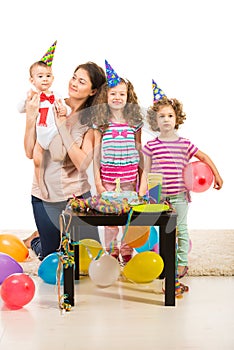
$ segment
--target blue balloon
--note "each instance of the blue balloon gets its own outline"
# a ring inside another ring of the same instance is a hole
[[[38,269],[38,276],[46,283],[55,285],[56,283],[57,285],[57,271],[59,262],[59,258],[58,253],[52,253],[50,254],[44,258],[40,265]],[[60,277],[60,283],[63,284],[63,268],[62,266]]]
[[[156,245],[159,241],[158,226],[157,229],[153,226],[151,227],[150,228],[150,234],[148,239],[146,243],[140,247],[134,249],[138,252],[151,251],[155,245],[155,243]]]
[[[0,252],[0,284],[10,275],[16,273],[23,273],[23,269],[22,267],[14,258],[7,254],[2,252]]]

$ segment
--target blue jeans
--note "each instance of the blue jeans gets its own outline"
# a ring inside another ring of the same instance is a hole
[[[181,193],[177,195],[170,196],[170,202],[175,209],[177,213],[178,217],[177,218],[177,264],[181,266],[188,266],[188,261],[189,241],[189,237],[187,223],[188,205],[188,201],[186,197],[186,193]]]
[[[32,195],[31,199],[33,210],[34,217],[37,229],[40,237],[37,237],[32,240],[31,245],[32,250],[38,255],[39,259],[42,260],[48,255],[58,250],[60,243],[60,230],[59,219],[60,215],[67,205],[67,201],[51,203],[52,202],[46,202]],[[97,227],[88,226],[80,230],[80,235],[79,239],[89,238],[100,242],[100,239]],[[91,196],[90,191],[78,198],[87,198]]]

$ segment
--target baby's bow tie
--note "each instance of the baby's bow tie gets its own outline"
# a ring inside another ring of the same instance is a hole
[[[47,96],[46,94],[42,92],[40,96],[40,101],[42,102],[47,100],[52,104],[54,103],[55,99],[54,95]]]

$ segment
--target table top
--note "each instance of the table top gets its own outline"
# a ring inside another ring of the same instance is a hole
[[[108,214],[95,211],[90,209],[86,212],[81,213],[81,212],[68,211],[64,211],[64,215],[72,215],[72,218],[78,221],[80,225],[86,225],[86,224],[94,226],[122,226],[126,225],[129,217],[129,213],[119,214]],[[130,222],[132,226],[156,226],[167,225],[170,220],[171,225],[176,225],[177,213],[171,210],[160,212],[137,212],[133,211]]]

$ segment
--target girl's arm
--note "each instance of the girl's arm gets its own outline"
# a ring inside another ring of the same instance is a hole
[[[142,173],[140,185],[139,190],[139,196],[143,196],[146,195],[148,189],[147,178],[148,173],[151,171],[151,157],[145,155],[144,158],[144,168]],[[143,157],[143,154],[142,155]]]
[[[215,165],[208,155],[199,150],[198,151],[194,156],[195,157],[199,159],[201,161],[207,164],[211,169],[213,173],[214,177],[214,185],[213,187],[218,190],[222,189],[223,181]]]
[[[100,172],[101,154],[102,135],[98,130],[94,130],[94,158],[93,165],[94,177],[96,189],[98,194],[100,194],[106,190],[102,183]]]
[[[141,181],[142,175],[144,167],[144,157],[142,152],[141,151],[141,138],[142,130],[140,129],[136,132],[135,137],[136,149],[138,150],[139,156],[140,158],[138,168],[139,180],[139,184]]]
[[[26,155],[29,159],[33,159],[33,152],[36,141],[36,121],[38,116],[39,110],[39,94],[34,93],[36,94],[30,95],[29,93],[27,98],[26,105],[26,123],[24,139],[24,147]]]

